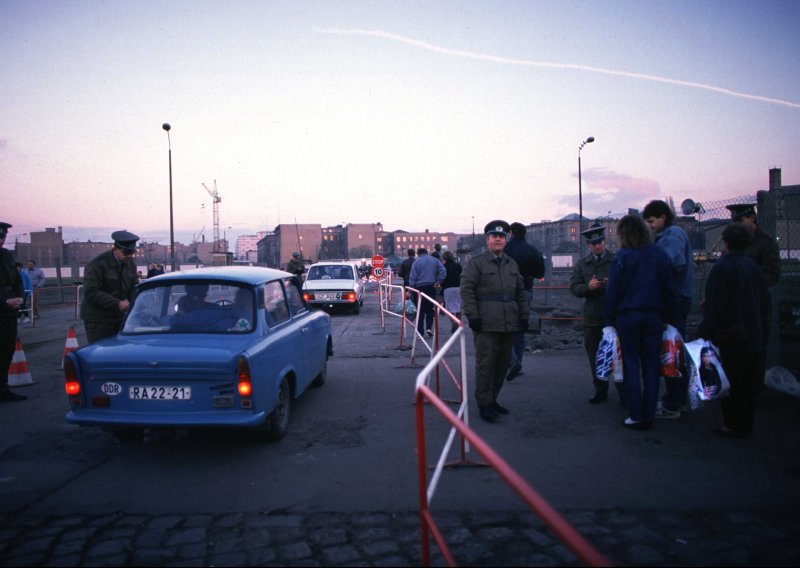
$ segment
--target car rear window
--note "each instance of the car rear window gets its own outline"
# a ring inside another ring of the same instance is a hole
[[[176,283],[172,282],[144,288],[138,293],[123,329],[123,334],[162,333],[245,333],[253,331],[255,323],[255,293],[250,287],[233,284],[198,281]]]

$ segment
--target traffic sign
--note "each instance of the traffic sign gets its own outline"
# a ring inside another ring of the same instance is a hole
[[[377,278],[381,278],[383,275],[383,268],[379,267],[375,268],[373,268],[373,275]]]
[[[380,255],[376,255],[372,257],[371,262],[373,269],[377,268],[381,268],[381,270],[384,266],[384,258]]]

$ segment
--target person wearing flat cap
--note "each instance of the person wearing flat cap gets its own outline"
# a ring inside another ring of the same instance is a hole
[[[305,272],[305,267],[299,252],[292,252],[292,259],[289,260],[286,267],[286,271],[295,275],[302,281],[303,275]]]
[[[752,240],[745,250],[745,255],[753,259],[761,268],[769,287],[773,286],[779,279],[781,274],[781,264],[778,245],[775,240],[757,226],[756,204],[734,204],[725,207],[731,211],[731,221],[743,223],[749,230]]]
[[[486,252],[472,258],[462,272],[460,288],[463,311],[473,332],[476,352],[475,375],[475,396],[481,418],[488,422],[495,422],[500,415],[508,414],[509,410],[498,403],[497,399],[504,382],[511,361],[513,345],[518,331],[527,331],[529,310],[523,279],[516,261],[504,252],[510,227],[504,220],[494,220],[484,227],[487,248]]]
[[[84,300],[81,305],[81,317],[84,322],[88,342],[93,343],[105,338],[115,336],[121,328],[133,297],[134,289],[138,281],[137,269],[133,258],[139,236],[122,229],[111,234],[114,243],[112,249],[97,256],[86,265],[84,273]]]
[[[8,385],[8,371],[12,361],[16,345],[17,331],[17,322],[19,310],[23,303],[24,293],[21,276],[15,265],[15,261],[11,252],[3,248],[8,233],[12,225],[5,222],[0,222],[0,403],[22,401],[28,397],[12,392]]]
[[[606,248],[605,227],[596,221],[591,227],[581,233],[586,242],[590,252],[575,265],[570,282],[570,291],[574,296],[584,299],[583,316],[584,345],[589,360],[595,394],[589,399],[589,403],[594,404],[603,402],[608,399],[609,380],[599,380],[596,374],[596,355],[602,336],[602,330],[604,326],[604,301],[609,272],[614,258],[614,253]],[[615,384],[621,405],[625,405],[624,389],[621,382]]]

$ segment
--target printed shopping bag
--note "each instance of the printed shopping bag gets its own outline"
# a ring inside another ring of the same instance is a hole
[[[730,389],[730,383],[720,361],[718,348],[710,341],[703,339],[698,339],[685,344],[690,366],[689,390],[691,403],[692,399],[702,401],[712,400],[726,396]]]
[[[615,328],[609,326],[603,327],[603,336],[600,342],[596,356],[596,375],[599,380],[613,380],[615,382],[622,382],[623,378],[622,351]]]

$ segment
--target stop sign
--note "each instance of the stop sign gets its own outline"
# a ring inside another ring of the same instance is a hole
[[[371,260],[371,264],[373,268],[383,268],[384,266],[384,258],[380,255],[375,255]]]

